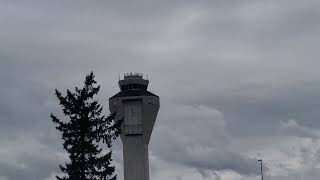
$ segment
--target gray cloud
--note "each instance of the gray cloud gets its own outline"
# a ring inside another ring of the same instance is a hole
[[[208,170],[212,171],[227,170],[232,170],[241,174],[246,174],[248,175],[257,174],[256,160],[238,154],[236,149],[228,149],[227,147],[231,140],[229,135],[225,128],[227,125],[223,118],[223,114],[217,110],[208,108],[204,106],[194,106],[175,105],[165,107],[161,110],[164,114],[161,113],[159,119],[162,119],[162,126],[158,126],[154,133],[155,138],[151,142],[151,149],[154,155],[164,159],[173,163],[180,163],[199,170],[200,173],[204,173]],[[163,102],[167,104],[171,103]],[[177,128],[181,126],[182,128]]]
[[[201,2],[189,1],[180,2],[164,1],[151,2],[147,1],[132,2],[70,1],[65,2],[32,0],[27,2],[7,1],[0,1],[0,84],[0,179],[5,177],[9,180],[24,179],[41,180],[47,178],[57,171],[58,162],[64,161],[60,139],[48,117],[50,112],[60,112],[53,94],[54,87],[63,90],[80,84],[85,74],[92,70],[96,73],[98,82],[102,85],[100,97],[107,113],[107,99],[118,91],[117,80],[119,72],[136,71],[148,73],[151,81],[150,89],[161,96],[161,107],[150,145],[152,173],[153,179],[188,179],[183,175],[187,170],[190,174],[207,173],[208,176],[195,176],[203,179],[216,177],[210,171],[214,171],[223,179],[227,176],[232,179],[251,179],[257,175],[257,164],[254,156],[260,152],[266,154],[267,169],[266,175],[273,179],[291,179],[295,176],[305,179],[317,179],[316,168],[319,164],[315,161],[306,165],[307,160],[319,158],[318,148],[319,110],[319,76],[317,56],[318,52],[320,5],[318,1],[312,0],[305,2],[296,0],[272,1],[205,1]],[[115,163],[121,168],[121,145],[117,144],[115,148]],[[287,162],[282,165],[275,163],[267,163],[280,160]],[[301,159],[302,165],[295,161]]]

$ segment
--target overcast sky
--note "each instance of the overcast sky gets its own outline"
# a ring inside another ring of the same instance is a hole
[[[86,0],[62,1],[36,0],[22,1],[0,0],[0,180],[53,180],[55,174],[59,173],[58,164],[67,160],[60,139],[49,117],[49,113],[61,114],[54,92],[55,88],[65,91],[81,84],[86,74],[93,70],[96,75],[96,79],[101,86],[99,97],[108,114],[108,98],[119,91],[117,84],[119,73],[130,72],[142,72],[149,75],[150,82],[149,90],[160,96],[161,105],[150,143],[150,180],[254,180],[259,179],[258,153],[263,157],[266,180],[318,180],[320,175],[320,76],[318,55],[320,51],[320,0],[248,0],[168,1],[164,0],[152,1],[106,1]],[[122,167],[122,146],[119,140],[114,145],[114,162],[120,180],[123,180]]]

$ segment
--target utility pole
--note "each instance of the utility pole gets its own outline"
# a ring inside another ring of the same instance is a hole
[[[260,162],[261,174],[261,180],[263,180],[263,160],[260,158],[258,161]]]

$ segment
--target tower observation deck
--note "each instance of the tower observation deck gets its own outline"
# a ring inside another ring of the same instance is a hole
[[[158,97],[158,96],[148,91],[147,92],[149,81],[148,79],[144,79],[144,77],[142,73],[125,73],[123,79],[119,79],[118,86],[119,84],[120,91],[112,97],[111,98],[117,97],[134,96],[154,96]]]
[[[147,90],[147,89],[149,82],[148,80],[144,79],[143,78],[143,74],[141,73],[126,73],[128,74],[124,74],[124,79],[119,81],[118,83],[121,90],[121,91],[126,90]]]

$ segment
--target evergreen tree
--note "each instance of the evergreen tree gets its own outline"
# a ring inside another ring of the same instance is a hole
[[[119,136],[120,124],[121,121],[117,122],[114,121],[115,113],[108,116],[103,115],[102,112],[103,108],[95,97],[98,94],[100,87],[94,79],[94,74],[92,72],[86,76],[83,88],[79,89],[77,86],[74,93],[69,90],[68,89],[65,96],[58,90],[56,88],[55,92],[63,111],[64,115],[69,118],[63,122],[51,113],[51,117],[54,124],[56,124],[56,129],[62,132],[63,147],[69,155],[70,161],[65,163],[64,165],[58,165],[63,173],[63,177],[55,176],[59,180],[115,180],[116,176],[114,173],[115,168],[111,164],[112,158],[112,150],[110,149],[112,145],[112,140]],[[102,148],[103,144],[106,144],[108,148],[108,152],[103,152]]]

